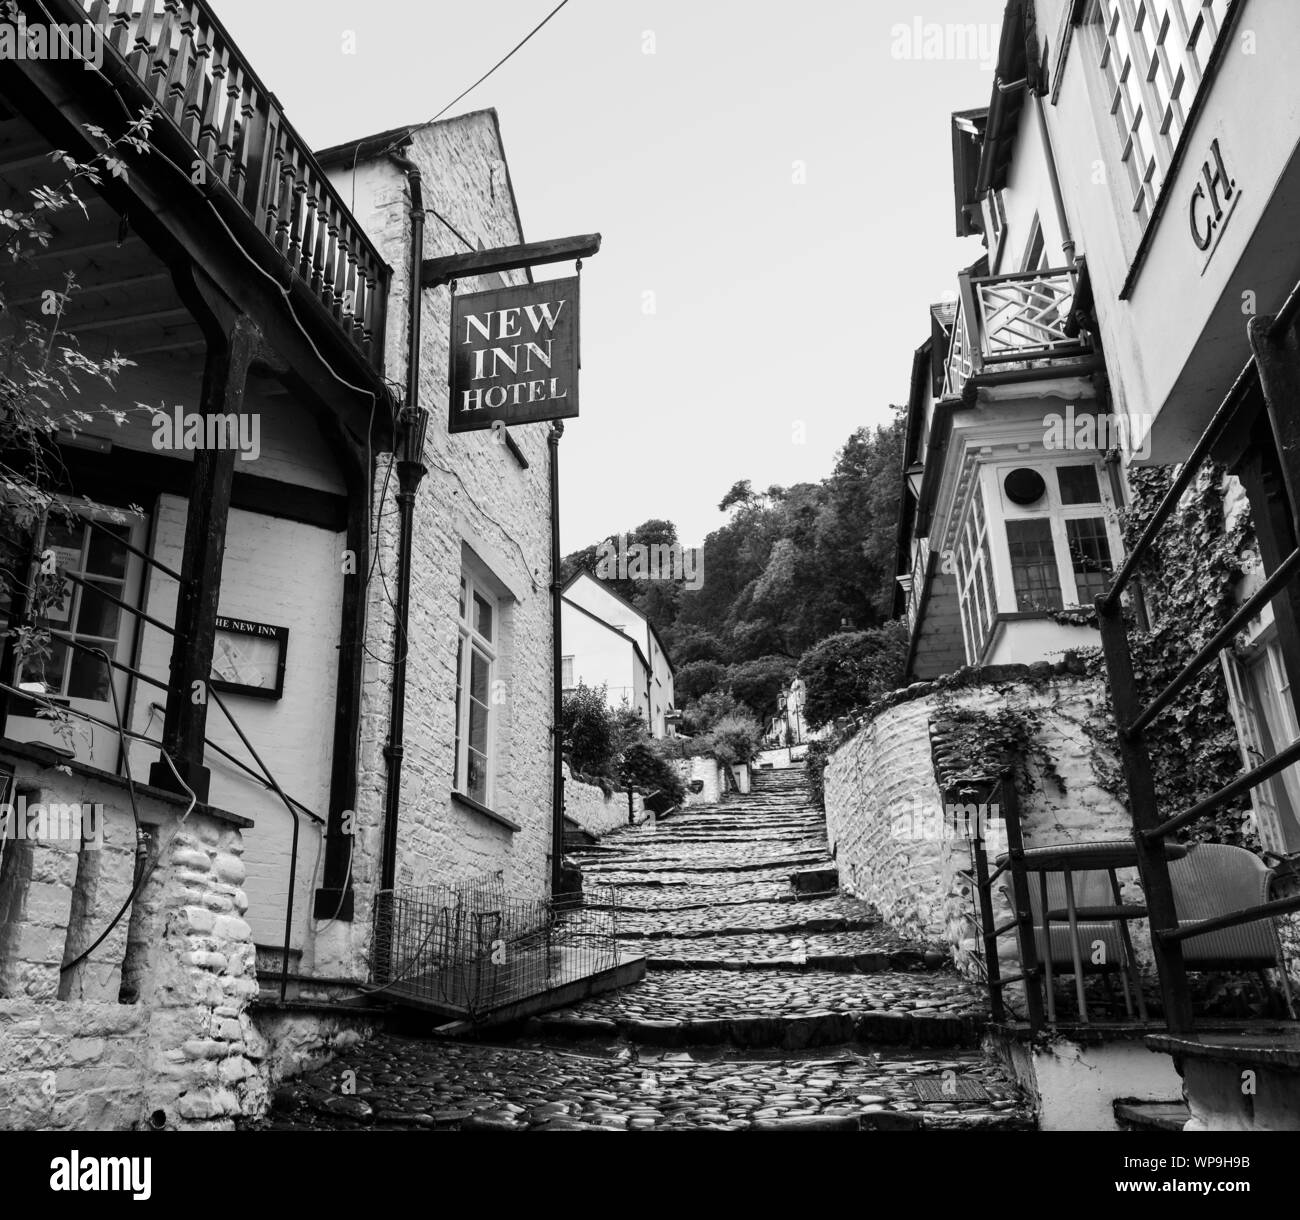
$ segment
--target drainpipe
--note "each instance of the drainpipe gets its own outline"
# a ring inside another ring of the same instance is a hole
[[[398,444],[399,569],[394,638],[394,663],[391,693],[389,738],[383,750],[387,765],[387,780],[381,864],[380,891],[392,891],[395,887],[403,750],[414,509],[417,490],[426,472],[422,459],[429,414],[419,406],[420,345],[425,214],[420,171],[412,161],[393,153],[389,159],[407,175],[411,196],[411,229],[406,401],[399,415],[400,429]]]
[[[563,818],[564,798],[563,759],[562,614],[560,563],[558,446],[565,427],[562,421],[553,421],[548,437],[550,476],[550,503],[553,642],[553,807],[551,890],[553,899],[560,895],[563,863]]]
[[[1076,250],[1068,218],[1065,210],[1055,155],[1046,121],[1043,97],[1036,91],[1031,91],[1034,98],[1040,134],[1044,149],[1055,210],[1062,238],[1063,253],[1068,266],[1074,266],[1076,259]]]

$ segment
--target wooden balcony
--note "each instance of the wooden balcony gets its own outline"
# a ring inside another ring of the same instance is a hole
[[[51,11],[92,22],[103,31],[106,58],[115,57],[139,79],[156,101],[155,124],[168,123],[193,147],[194,163],[186,173],[205,172],[208,189],[226,189],[282,259],[290,276],[300,282],[323,304],[343,337],[377,370],[382,364],[385,308],[390,271],[270,92],[247,63],[205,0],[51,0]]]
[[[960,276],[960,298],[950,340],[943,397],[958,397],[971,379],[987,373],[1044,369],[1049,377],[1056,363],[1087,356],[1094,352],[1090,338],[1069,326],[1080,276],[1077,268],[1060,268],[989,277]]]

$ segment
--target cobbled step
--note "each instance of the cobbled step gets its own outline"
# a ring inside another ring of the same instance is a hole
[[[485,1131],[684,1130],[829,1131],[1032,1129],[1033,1112],[1003,1071],[975,1049],[985,1022],[981,996],[951,972],[944,953],[887,929],[869,904],[820,890],[834,874],[821,816],[811,808],[803,771],[759,777],[753,793],[677,812],[669,821],[619,829],[574,851],[591,885],[616,885],[620,944],[647,951],[649,972],[640,984],[538,1017],[512,1045],[382,1035],[277,1092],[270,1129],[448,1129]],[[812,894],[799,894],[790,875],[814,876]]]
[[[386,1035],[277,1090],[272,1130],[450,1129],[511,1132],[535,1130],[824,1130],[1027,1129],[1033,1124],[1028,1109],[1013,1087],[974,1051],[955,1051],[939,1056],[902,1048],[886,1057],[845,1050],[808,1059],[793,1051],[784,1059],[716,1060],[679,1052],[626,1052],[617,1057],[573,1054],[546,1047],[440,1042]],[[963,1088],[941,1103],[920,1102],[914,1081],[980,1084],[980,1100],[962,1100]]]
[[[770,1017],[760,1016],[677,1019],[551,1015],[535,1018],[526,1032],[541,1038],[582,1039],[619,1035],[631,1042],[651,1046],[679,1048],[695,1046],[727,1045],[745,1049],[777,1049],[794,1050],[850,1044],[925,1048],[978,1047],[987,1019],[973,1016],[844,1012]]]

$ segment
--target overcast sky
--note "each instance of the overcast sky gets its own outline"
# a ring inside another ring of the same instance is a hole
[[[724,521],[715,506],[735,480],[749,477],[757,488],[822,478],[853,428],[886,421],[890,403],[905,401],[912,351],[928,334],[927,304],[956,288],[955,270],[978,257],[978,244],[954,238],[949,113],[987,104],[993,77],[989,60],[907,58],[898,26],[983,23],[991,47],[1005,0],[572,0],[526,47],[451,112],[497,108],[527,241],[599,231],[604,250],[584,266],[582,417],[568,422],[562,449],[562,542],[566,552],[655,516],[674,520],[685,543],[696,543]],[[307,140],[317,147],[431,118],[553,9],[556,0],[491,0],[491,4],[418,0],[217,0],[216,10]],[[355,55],[342,54],[348,30],[355,32]],[[572,274],[568,264],[538,275]]]

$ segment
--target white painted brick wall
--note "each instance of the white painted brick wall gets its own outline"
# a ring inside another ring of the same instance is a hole
[[[565,768],[565,814],[590,833],[599,837],[629,824],[629,812],[626,790],[616,790],[608,798],[600,787],[574,780],[566,763]],[[632,816],[637,824],[645,820],[644,802],[640,793],[633,793]]]
[[[416,500],[403,774],[397,877],[398,886],[458,881],[500,871],[509,890],[522,897],[542,895],[548,885],[551,826],[551,629],[548,424],[535,424],[511,429],[531,466],[525,471],[489,431],[449,437],[446,430],[450,292],[444,287],[423,293],[420,396],[432,416],[426,448],[428,472]],[[495,809],[523,827],[516,833],[452,801],[457,610],[463,542],[518,596],[505,607],[497,678],[504,684],[498,719]],[[374,889],[379,879],[386,766],[382,752],[388,730],[393,614],[382,579],[375,575],[367,604],[369,652],[364,674],[357,836],[353,873],[357,888],[356,921],[318,934],[314,947],[317,971],[349,975],[365,974]],[[425,129],[407,155],[422,169],[426,206],[434,208],[462,233],[489,248],[522,240],[501,168],[502,156],[491,112],[480,112]],[[388,306],[387,373],[398,384],[405,380],[409,251],[409,199],[405,177],[386,162],[358,166],[355,181],[357,215],[395,273]],[[376,500],[377,540],[391,593],[397,552],[396,473],[381,506]],[[462,242],[431,215],[423,250],[426,257],[465,251]],[[501,276],[461,283],[462,292],[501,286]],[[336,175],[351,195],[352,174]],[[389,455],[379,455],[381,485]]]

